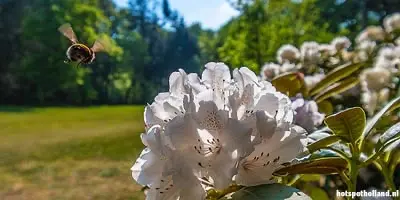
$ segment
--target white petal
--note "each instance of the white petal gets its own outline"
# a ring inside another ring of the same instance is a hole
[[[177,155],[174,160],[175,166],[175,170],[173,173],[173,181],[176,187],[181,189],[179,193],[180,199],[198,200],[202,200],[204,199],[206,194],[198,178],[194,172],[194,170],[186,161],[189,159],[185,159],[184,160],[183,155],[175,154]]]
[[[149,105],[145,107],[144,114],[144,121],[146,128],[149,128],[153,126],[154,125],[160,125],[164,124],[163,120],[155,116],[154,112],[150,105]]]
[[[179,116],[175,118],[167,124],[165,131],[165,135],[169,138],[170,138],[172,144],[174,148],[181,149],[189,148],[193,147],[199,138],[197,127],[199,127],[193,119],[192,114],[188,113],[183,116]]]
[[[299,154],[304,151],[307,141],[305,135],[305,130],[297,126],[293,126],[289,131],[281,132],[276,132],[272,137],[272,138],[263,143],[256,145],[255,151],[246,158],[241,161],[238,174],[236,178],[239,184],[248,185],[257,185],[263,183],[270,183],[271,181],[272,172],[280,167],[282,163],[289,162],[295,158]],[[256,176],[257,173],[260,176]]]
[[[267,94],[263,94],[258,100],[253,109],[255,111],[256,111],[260,110],[265,111],[271,116],[275,116],[279,110],[280,99],[273,93],[265,93]]]
[[[141,138],[143,143],[144,144],[149,148],[153,151],[152,152],[160,157],[166,157],[168,152],[166,151],[168,151],[167,147],[170,146],[169,142],[161,132],[161,127],[157,125],[155,125],[148,130],[146,134],[141,134]]]
[[[161,159],[155,154],[147,148],[145,148],[131,169],[132,173],[132,177],[133,177],[135,181],[142,185],[148,185],[153,183],[153,182],[158,180],[161,175],[164,165],[166,161]]]
[[[220,63],[210,62],[205,65],[205,69],[206,68],[203,72],[202,77],[202,81],[211,88],[217,89],[216,90],[225,88],[226,84],[229,83],[229,82],[231,78],[229,68],[224,63]]]
[[[176,95],[180,95],[186,93],[186,87],[185,87],[187,80],[187,75],[184,70],[180,69],[178,70],[180,71],[171,73],[170,77],[169,78],[170,93]]]
[[[204,174],[206,174],[212,178],[214,187],[217,189],[223,189],[227,188],[232,181],[233,176],[237,173],[237,164],[236,166],[237,160],[230,152],[225,150],[226,149],[221,149],[219,153],[214,157],[209,158],[208,160],[204,160],[201,162],[199,164],[202,170],[204,170]]]
[[[252,130],[250,127],[246,126],[246,124],[234,119],[230,118],[227,123],[223,131],[220,135],[219,137],[221,138],[222,144],[227,151],[232,152],[236,150],[238,154],[239,157],[244,157],[250,154],[254,149],[251,139]]]
[[[246,67],[243,67],[238,70],[239,69],[235,69],[233,72],[233,77],[235,81],[236,81],[238,85],[240,90],[244,90],[244,88],[248,85],[254,85],[258,86],[259,85],[257,76],[255,75],[256,74]]]
[[[202,84],[200,79],[196,73],[191,73],[189,74],[188,75],[188,80],[189,84],[192,88],[195,94],[197,94],[205,90],[206,90],[206,86]]]
[[[180,188],[174,185],[172,178],[172,176],[166,176],[162,177],[151,185],[149,186],[150,188],[146,195],[146,200],[177,200],[179,196],[179,194]]]
[[[207,129],[208,130],[219,130],[223,129],[228,119],[228,112],[223,110],[219,110],[216,104],[212,101],[200,101],[202,102],[199,102],[198,113],[197,111],[195,115],[195,119],[199,125],[199,128]]]

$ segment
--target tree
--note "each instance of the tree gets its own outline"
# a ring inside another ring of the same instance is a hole
[[[12,68],[13,65],[17,65],[16,60],[20,59],[21,51],[21,39],[22,31],[21,33],[22,22],[24,10],[27,6],[28,2],[24,0],[8,0],[4,1],[0,1],[0,43],[3,48],[0,48],[0,103],[4,103],[11,100],[13,93],[17,90],[19,86],[18,84]]]
[[[303,42],[309,40],[315,40],[319,42],[328,42],[334,36],[327,31],[328,25],[319,23],[320,12],[316,5],[316,0],[304,0],[300,2],[296,2],[289,0],[277,1],[255,0],[251,3],[243,5],[241,14],[228,25],[228,33],[224,43],[218,50],[219,58],[223,61],[228,62],[230,66],[239,67],[245,65],[257,72],[265,62],[275,60],[277,49],[282,45],[288,43],[299,45]]]
[[[97,97],[98,90],[96,91],[92,86],[96,86],[88,74],[92,71],[90,67],[76,69],[63,63],[66,49],[70,43],[67,39],[57,32],[58,27],[62,24],[67,22],[71,23],[80,41],[90,45],[100,36],[96,33],[106,33],[101,35],[105,40],[112,41],[110,37],[106,36],[110,29],[111,24],[108,18],[106,18],[102,10],[98,8],[98,1],[94,0],[81,1],[75,0],[45,0],[43,1],[34,1],[24,17],[23,26],[23,40],[24,56],[17,70],[17,74],[20,82],[23,87],[21,92],[28,96],[20,97],[21,100],[42,103],[58,103],[67,99],[70,103],[77,102],[75,103],[89,102]],[[121,51],[113,45],[110,45],[111,56],[116,56],[115,52]],[[96,63],[96,67],[102,64]]]

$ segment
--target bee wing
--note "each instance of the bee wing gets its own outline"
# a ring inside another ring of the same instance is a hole
[[[108,46],[106,42],[102,40],[98,39],[97,39],[94,43],[92,47],[91,48],[92,51],[95,52],[107,52],[108,48]]]
[[[70,24],[68,23],[61,25],[58,29],[60,32],[72,42],[75,44],[75,43],[79,43],[78,42],[77,38]]]

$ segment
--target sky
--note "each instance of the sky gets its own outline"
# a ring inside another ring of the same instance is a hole
[[[229,4],[226,0],[169,0],[171,8],[177,10],[184,18],[187,24],[191,24],[194,22],[200,22],[203,28],[217,29],[221,26],[227,22],[234,16],[238,16],[238,11],[234,10]],[[127,5],[128,0],[114,0],[119,6],[123,6]]]

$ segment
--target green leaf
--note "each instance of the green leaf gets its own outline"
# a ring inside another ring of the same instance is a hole
[[[397,123],[391,127],[380,136],[378,144],[379,146],[379,148],[385,148],[380,150],[382,151],[389,151],[395,148],[400,141],[400,122]]]
[[[364,63],[348,63],[343,65],[336,68],[327,74],[325,78],[323,79],[312,88],[311,88],[309,93],[311,97],[312,96],[316,94],[330,86],[340,80],[350,75],[354,72],[361,68]]]
[[[245,187],[234,193],[229,197],[225,197],[221,199],[225,200],[231,199],[234,200],[311,200],[311,198],[299,190],[295,188],[280,184],[264,184],[266,185],[261,185],[249,187]]]
[[[302,175],[300,179],[303,181],[309,182],[314,181],[319,181],[321,178],[321,176],[316,174],[305,174],[307,175]]]
[[[365,113],[362,108],[358,107],[353,107],[355,108],[350,108],[333,115],[328,116],[325,120],[325,124],[332,130],[335,135],[339,136],[348,142],[355,144],[361,135],[364,129],[366,122],[366,118]]]
[[[296,72],[292,72],[294,73],[286,73],[279,76],[278,76],[271,81],[272,85],[280,92],[284,93],[290,97],[294,96],[299,93],[303,93],[304,91],[305,83],[303,78],[303,74]]]
[[[294,174],[335,174],[346,169],[347,167],[347,161],[340,157],[326,157],[324,158],[318,158],[307,160],[303,162],[284,167],[279,169],[273,173],[276,176],[284,176]]]
[[[318,107],[318,111],[323,113],[327,115],[331,115],[332,114],[334,109],[332,103],[329,101],[325,100],[323,101],[317,102]]]
[[[331,135],[331,136],[326,137],[319,140],[307,146],[307,150],[308,149],[310,153],[312,153],[318,150],[328,146],[340,140],[340,137],[335,135]]]
[[[400,107],[400,97],[397,97],[390,102],[371,119],[368,122],[363,132],[361,137],[361,141],[363,141],[368,135],[385,113],[390,112],[399,107]]]
[[[324,200],[328,200],[330,199],[326,192],[322,189],[313,185],[309,184],[306,184],[304,189],[307,193],[313,199]],[[319,177],[320,179],[320,176]]]
[[[357,77],[351,77],[333,85],[317,95],[317,96],[314,97],[315,101],[318,102],[324,101],[324,100],[337,94],[339,94],[353,87],[359,83],[359,78]]]

